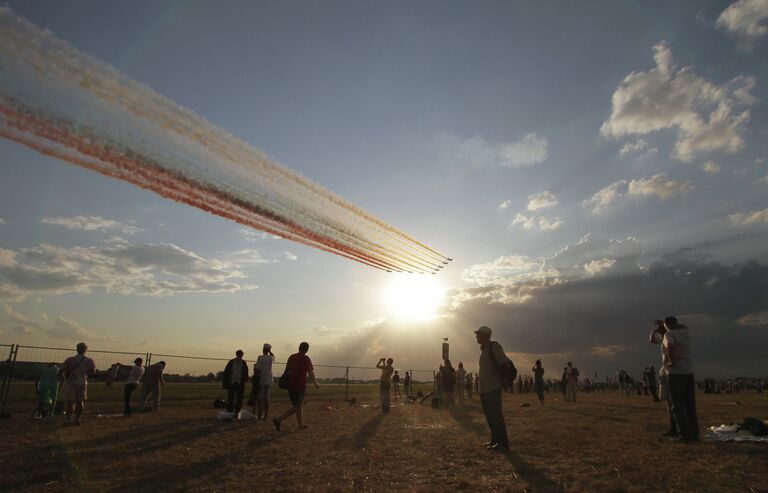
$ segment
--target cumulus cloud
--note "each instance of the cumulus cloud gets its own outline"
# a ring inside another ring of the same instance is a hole
[[[140,229],[115,220],[103,218],[99,216],[75,216],[73,217],[46,217],[41,220],[42,224],[57,225],[62,226],[68,229],[72,229],[88,231],[111,230],[116,230],[126,234],[135,234]]]
[[[733,225],[740,226],[744,226],[762,224],[768,224],[768,208],[764,209],[743,213],[736,213],[729,216],[729,220]]]
[[[512,169],[530,167],[544,162],[548,156],[548,139],[535,133],[528,133],[520,140],[513,142],[490,142],[479,136],[475,136],[468,139],[460,139],[453,136],[445,136],[441,139],[446,154],[456,157],[462,161],[479,167],[500,168],[507,168]]]
[[[591,209],[591,213],[594,215],[598,215],[607,211],[612,204],[625,195],[627,187],[627,180],[619,180],[599,190],[590,198],[582,202],[583,207]]]
[[[744,148],[743,131],[750,117],[749,109],[740,109],[755,103],[755,99],[750,92],[757,85],[754,77],[739,76],[724,84],[719,86],[696,74],[691,67],[677,68],[673,62],[671,52],[665,41],[653,46],[656,67],[645,72],[633,72],[626,76],[612,96],[612,110],[609,119],[604,122],[600,130],[602,135],[617,138],[633,135],[643,135],[666,129],[675,129],[678,135],[673,155],[682,161],[690,161],[698,154],[716,151],[735,153]]]
[[[543,231],[552,231],[560,229],[564,223],[560,220],[556,218],[552,219],[546,218],[548,217],[534,215],[530,216],[521,213],[517,213],[511,224],[514,226],[519,226],[526,230],[539,229]]]
[[[102,246],[64,248],[48,244],[13,251],[3,250],[0,265],[0,294],[5,289],[8,297],[15,295],[15,300],[33,292],[52,294],[75,293],[88,293],[97,288],[116,293],[162,296],[186,292],[234,292],[257,287],[238,281],[245,277],[234,262],[226,260],[206,259],[172,244],[155,244],[114,240]]]
[[[708,174],[712,175],[715,174],[719,173],[721,171],[721,167],[715,162],[711,160],[708,161],[702,164],[702,170]]]
[[[680,182],[667,179],[666,173],[659,173],[646,178],[632,179],[631,181],[619,180],[599,190],[591,197],[582,202],[582,206],[590,210],[592,215],[599,215],[604,213],[613,205],[629,197],[655,197],[662,200],[668,200],[677,196],[685,194],[694,189],[693,185],[688,182]]]
[[[557,197],[552,193],[548,191],[544,191],[540,193],[528,196],[529,200],[527,207],[527,211],[534,211],[538,210],[551,208],[557,205],[558,203]]]
[[[628,142],[623,145],[620,150],[620,155],[624,156],[628,154],[642,150],[648,147],[648,143],[645,139],[641,138],[634,142]]]
[[[743,42],[745,48],[751,48],[754,42],[768,33],[768,0],[738,0],[725,9],[720,15],[716,26],[740,38]]]
[[[693,186],[687,182],[678,182],[671,180],[666,180],[666,173],[660,173],[644,179],[631,180],[628,186],[628,194],[636,196],[655,196],[662,200],[667,200],[678,195],[687,193],[693,190]]]
[[[511,204],[511,202],[510,200],[506,200],[504,201],[497,207],[501,210],[505,210],[509,208]]]

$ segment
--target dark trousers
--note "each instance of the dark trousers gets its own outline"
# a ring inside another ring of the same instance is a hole
[[[696,409],[695,398],[695,387],[693,374],[675,374],[669,376],[671,404],[671,409],[678,426],[679,431],[683,438],[690,439],[699,439],[699,428]]]
[[[244,391],[245,384],[243,383],[235,384],[237,383],[230,383],[228,387],[227,411],[237,413],[241,410],[242,406]]]
[[[650,381],[649,379],[649,388],[651,395],[653,398],[654,402],[658,402],[659,400],[658,391],[658,387],[657,383],[655,379],[651,379]]]
[[[124,415],[132,415],[132,410],[130,401],[133,391],[137,388],[137,384],[133,383],[125,384],[124,391]]]
[[[507,430],[502,411],[502,390],[498,389],[490,392],[480,394],[481,402],[484,414],[491,432],[491,442],[500,444],[506,447],[508,444]]]

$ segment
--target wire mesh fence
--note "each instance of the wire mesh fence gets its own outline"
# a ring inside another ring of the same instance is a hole
[[[116,363],[131,365],[136,358],[141,358],[145,367],[161,361],[165,361],[164,378],[166,383],[175,384],[164,389],[164,399],[177,400],[206,400],[221,396],[223,371],[229,359],[212,357],[168,354],[136,351],[109,351],[89,349],[86,355],[94,360],[97,372],[90,380],[88,395],[89,401],[120,401],[121,395],[118,386],[113,389],[102,385],[111,366]],[[72,348],[65,348],[0,344],[0,379],[2,383],[0,390],[0,409],[4,410],[12,404],[27,406],[36,399],[36,381],[44,369],[53,363],[60,368],[66,359],[76,354]],[[315,374],[324,397],[348,399],[356,395],[375,392],[382,371],[374,367],[314,364]],[[398,368],[399,380],[404,384],[406,372],[411,376],[414,395],[417,390],[432,391],[434,375],[432,370]],[[274,361],[272,368],[275,382],[284,371],[286,363],[282,361]],[[255,361],[247,361],[250,375]],[[117,382],[125,378],[126,373],[118,373]],[[407,388],[402,384],[401,392],[405,396]]]

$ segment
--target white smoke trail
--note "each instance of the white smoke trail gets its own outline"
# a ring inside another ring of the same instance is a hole
[[[151,190],[165,197],[191,205],[249,226],[384,270],[436,273],[449,259],[317,184],[274,162],[261,152],[148,88],[124,76],[110,66],[80,52],[63,41],[16,16],[7,8],[0,8],[0,135],[47,154]]]

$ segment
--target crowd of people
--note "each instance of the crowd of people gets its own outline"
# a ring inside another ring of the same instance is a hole
[[[708,393],[728,393],[751,390],[762,392],[765,385],[761,379],[738,379],[726,381],[707,380],[695,383],[690,348],[690,332],[672,316],[657,321],[649,336],[649,342],[660,346],[662,364],[658,371],[652,365],[644,368],[639,379],[632,378],[624,369],[617,369],[615,381],[600,383],[581,378],[577,367],[569,361],[558,378],[544,378],[545,370],[541,360],[537,359],[529,375],[519,375],[499,343],[491,340],[492,330],[484,325],[474,332],[480,348],[479,371],[474,373],[467,372],[462,361],[455,369],[444,347],[444,360],[434,375],[435,397],[438,407],[462,406],[477,393],[490,431],[490,438],[485,444],[491,450],[505,450],[509,447],[502,407],[502,392],[535,393],[540,405],[544,406],[546,393],[561,392],[565,402],[576,402],[578,391],[615,390],[622,399],[634,394],[650,396],[654,402],[666,402],[670,428],[663,434],[687,442],[697,441],[700,435],[695,400],[695,389]],[[303,405],[307,382],[319,389],[311,359],[307,355],[310,345],[303,341],[296,352],[288,358],[284,372],[278,381],[273,374],[274,356],[271,345],[266,343],[250,371],[242,350],[237,350],[234,358],[228,361],[222,374],[222,383],[227,392],[226,409],[237,419],[242,409],[246,384],[250,381],[251,391],[247,401],[258,421],[269,420],[271,386],[276,382],[289,393],[290,407],[271,421],[279,433],[283,421],[295,413],[299,429],[305,429]],[[60,368],[53,362],[42,371],[36,383],[39,400],[37,412],[41,417],[50,414],[60,389],[69,425],[80,425],[87,397],[88,378],[96,373],[95,361],[86,355],[89,346],[82,342],[76,345],[76,354],[66,359]],[[125,369],[127,374],[123,392],[124,414],[129,417],[133,412],[132,400],[137,387],[142,385],[138,406],[143,411],[151,397],[151,405],[146,411],[159,411],[166,362],[162,361],[146,366],[142,358],[136,358],[131,365],[113,364],[107,380],[109,386],[120,369]],[[392,357],[378,359],[375,367],[380,370],[379,395],[382,412],[390,412],[392,399],[413,398],[413,375],[407,370],[402,379]]]

